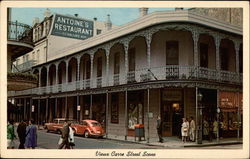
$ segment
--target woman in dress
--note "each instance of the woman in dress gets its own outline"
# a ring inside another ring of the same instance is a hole
[[[188,120],[187,122],[186,118],[183,118],[183,121],[181,129],[182,139],[183,143],[185,143],[187,139],[188,135],[189,125]]]
[[[26,136],[25,147],[35,149],[36,146],[37,148],[37,128],[34,124],[34,122],[35,121],[31,120],[29,121],[29,125],[26,129]]]

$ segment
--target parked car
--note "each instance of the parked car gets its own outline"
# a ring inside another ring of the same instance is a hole
[[[71,126],[75,133],[75,134],[82,135],[87,138],[92,136],[94,137],[98,137],[102,138],[105,134],[105,132],[103,128],[99,122],[95,120],[83,120],[78,124],[72,124]]]
[[[61,134],[61,129],[63,126],[65,121],[67,120],[67,121],[72,123],[72,124],[76,123],[76,121],[72,119],[61,118],[57,118],[52,121],[54,122],[46,123],[45,122],[44,128],[45,126],[45,130],[46,128],[48,133],[49,132],[52,131],[57,133],[60,134]]]

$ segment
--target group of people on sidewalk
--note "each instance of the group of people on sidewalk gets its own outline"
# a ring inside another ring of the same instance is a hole
[[[34,121],[32,120],[28,121],[28,124],[26,120],[24,120],[20,122],[17,128],[17,132],[19,140],[20,143],[18,148],[20,149],[24,149],[26,148],[31,149],[35,149],[36,146],[37,148],[37,128],[34,124]],[[14,122],[13,120],[9,120],[8,122],[7,129],[7,148],[10,149],[14,149],[15,147],[15,139],[17,139],[16,135],[15,134]]]
[[[193,117],[192,116],[188,119],[186,118],[182,118],[181,131],[180,129],[182,141],[184,143],[188,141],[193,142],[195,142],[195,135],[196,127],[195,122]],[[212,136],[214,138],[216,138],[218,133],[219,125],[217,121],[218,120],[214,120],[214,121],[212,124],[212,128],[206,119],[204,119],[203,122],[203,133],[204,139],[211,140]],[[159,139],[159,142],[163,143],[164,141],[162,135],[162,121],[160,115],[158,115],[157,120],[157,131]],[[211,133],[212,131],[212,135]]]

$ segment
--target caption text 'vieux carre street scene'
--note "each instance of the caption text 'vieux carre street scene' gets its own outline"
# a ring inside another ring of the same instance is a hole
[[[8,149],[139,149],[168,149],[172,148],[189,149],[242,149],[243,113],[242,105],[243,41],[243,8],[237,8],[8,8],[8,36],[7,47],[8,93],[7,116],[8,120],[7,133]],[[25,11],[34,13],[33,17]],[[19,15],[26,18],[21,19]]]

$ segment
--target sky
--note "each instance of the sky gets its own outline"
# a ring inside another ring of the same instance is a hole
[[[93,20],[94,17],[96,17],[98,21],[105,21],[107,17],[107,14],[111,14],[110,15],[111,20],[114,25],[122,25],[134,20],[138,18],[139,16],[139,9],[137,8],[49,8],[52,13],[56,13],[66,15],[71,15],[78,14],[78,16],[84,18],[88,19]],[[11,19],[11,21],[17,21],[25,24],[32,25],[32,20],[33,22],[34,17],[38,17],[42,22],[44,15],[44,11],[48,8],[12,8]],[[174,8],[149,8],[149,13],[151,13],[155,11],[159,11],[174,10]]]

